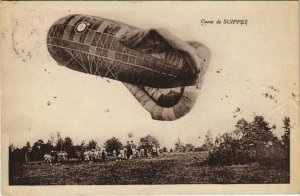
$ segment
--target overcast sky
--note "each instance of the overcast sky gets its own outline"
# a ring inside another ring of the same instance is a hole
[[[231,2],[231,6],[217,2],[204,3],[198,2],[173,3],[163,2],[157,6],[152,2],[137,3],[112,2],[76,3],[77,7],[69,3],[64,6],[58,6],[49,10],[47,5],[36,8],[29,6],[25,9],[17,6],[10,12],[5,15],[5,22],[1,21],[1,42],[5,44],[5,50],[1,49],[2,72],[3,118],[4,130],[9,132],[9,142],[20,147],[28,141],[32,143],[38,139],[48,140],[51,133],[60,132],[63,137],[68,136],[76,143],[94,139],[102,146],[105,140],[113,136],[119,137],[123,143],[127,141],[129,131],[133,134],[133,140],[137,143],[140,137],[150,134],[158,138],[163,146],[172,147],[179,137],[183,143],[191,143],[198,146],[203,143],[204,136],[209,128],[214,135],[232,130],[238,119],[252,120],[254,113],[265,116],[270,123],[277,125],[276,134],[281,134],[282,120],[284,116],[298,115],[299,99],[298,42],[294,40],[297,36],[296,10],[281,2],[270,2],[269,9],[260,9],[259,3],[247,4]],[[205,44],[212,52],[210,65],[197,101],[191,112],[179,120],[168,122],[153,120],[150,115],[139,103],[121,82],[93,76],[74,71],[57,65],[48,52],[46,44],[47,31],[56,20],[64,16],[75,13],[88,14],[113,19],[142,28],[166,28],[181,39],[199,41]],[[224,19],[248,19],[248,26],[232,25],[201,25],[201,19],[211,20]],[[271,94],[275,99],[267,98],[264,93]],[[294,127],[299,118],[291,119]],[[237,107],[242,110],[236,113]]]

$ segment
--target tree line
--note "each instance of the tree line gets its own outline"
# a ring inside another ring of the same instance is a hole
[[[209,152],[207,160],[202,163],[204,164],[215,165],[223,165],[246,164],[256,162],[267,164],[271,164],[278,163],[289,169],[290,153],[290,132],[291,128],[290,124],[290,120],[287,116],[283,120],[283,126],[284,134],[279,138],[274,135],[273,132],[276,128],[275,126],[270,127],[269,123],[261,116],[254,116],[253,121],[249,122],[244,119],[240,119],[236,124],[234,130],[230,132],[226,132],[213,138],[211,130],[208,130],[205,136],[203,145],[196,147],[189,143],[184,144],[178,137],[173,149],[169,149],[169,151],[182,152],[207,151]],[[67,152],[69,158],[77,158],[86,151],[94,149],[101,149],[97,142],[93,139],[87,142],[83,141],[79,144],[74,145],[72,139],[69,137],[62,138],[61,134],[58,132],[54,138],[53,134],[45,143],[42,139],[37,140],[31,147],[30,142],[28,142],[21,148],[17,148],[12,145],[9,146],[9,163],[18,162],[43,161],[44,155],[53,151],[63,151]],[[136,149],[145,149],[160,148],[160,143],[158,139],[150,135],[141,138],[140,139],[137,145],[132,142],[123,145],[117,137],[113,137],[107,140],[104,144],[102,150],[105,150],[110,155],[114,150],[117,152],[121,149],[130,145]],[[133,137],[129,134],[129,138]]]
[[[101,148],[97,142],[93,139],[87,142],[83,141],[79,144],[74,145],[73,140],[69,137],[62,138],[61,134],[58,132],[55,138],[52,134],[50,138],[45,142],[41,139],[38,140],[31,145],[29,141],[21,148],[15,147],[12,143],[9,147],[9,162],[14,163],[19,162],[19,163],[35,161],[40,161],[44,160],[44,155],[48,154],[52,151],[60,152],[63,151],[67,153],[69,158],[79,158],[85,151],[96,150],[100,150]],[[134,144],[133,141],[128,142],[124,145],[117,137],[113,137],[107,140],[104,144],[102,150],[105,150],[108,154],[112,154],[114,150],[117,152],[122,149],[130,145],[136,149],[146,149],[159,148],[160,144],[159,140],[153,136],[147,134],[147,136],[140,138],[138,145]]]

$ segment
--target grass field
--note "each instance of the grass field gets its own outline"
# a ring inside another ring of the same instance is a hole
[[[60,185],[71,184],[93,185],[116,184],[206,184],[230,184],[253,183],[289,183],[289,171],[279,168],[262,166],[258,164],[254,164],[216,167],[204,166],[200,163],[206,159],[207,153],[200,152],[198,153],[174,153],[165,158],[141,159],[122,161],[111,161],[92,163],[68,163],[60,165],[37,164],[23,165],[13,165],[11,168],[10,185]]]

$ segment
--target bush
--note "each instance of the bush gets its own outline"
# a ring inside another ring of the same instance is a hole
[[[289,169],[289,164],[288,153],[279,142],[277,143],[275,143],[271,146],[257,150],[256,160],[262,165],[271,166],[281,167],[282,168]]]
[[[227,165],[244,164],[251,163],[256,161],[254,151],[251,149],[246,149],[241,145],[241,141],[237,139],[233,139],[231,140],[226,140],[218,146],[214,147],[214,149],[213,150],[209,152],[209,155],[207,160],[207,164],[212,165]]]
[[[227,133],[223,134],[219,139],[217,137],[218,143],[209,153],[208,159],[203,163],[210,165],[226,165],[247,164],[257,162],[263,165],[268,166],[279,166],[285,168],[289,168],[289,152],[285,149],[287,149],[278,138],[273,136],[271,127],[269,129],[269,124],[265,121],[263,117],[259,116],[255,116],[253,122],[249,123],[243,119],[239,120],[236,126],[236,130],[231,133]]]

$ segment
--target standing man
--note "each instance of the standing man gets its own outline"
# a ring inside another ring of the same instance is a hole
[[[133,153],[131,145],[128,140],[127,145],[127,159],[132,159],[132,155]]]
[[[103,149],[102,153],[102,157],[101,157],[104,162],[106,158],[106,156],[105,151]]]

